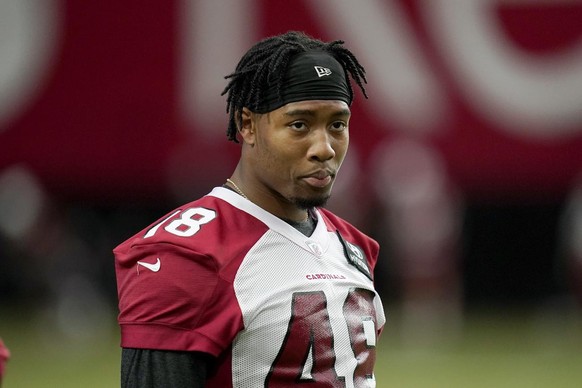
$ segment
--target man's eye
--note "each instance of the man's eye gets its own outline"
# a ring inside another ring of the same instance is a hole
[[[291,128],[297,130],[302,130],[306,128],[306,127],[305,123],[301,122],[294,122],[290,124]]]
[[[347,127],[346,123],[342,122],[335,122],[330,126],[335,130],[343,130],[347,128]]]

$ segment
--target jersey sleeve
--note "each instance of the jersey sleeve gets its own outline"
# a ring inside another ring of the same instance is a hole
[[[121,346],[125,348],[133,348],[184,351],[198,351],[216,356],[228,346],[242,326],[242,318],[231,283],[221,277],[217,262],[211,257],[172,243],[159,241],[152,244],[141,244],[119,248],[115,251],[120,313],[119,318],[121,329]]]

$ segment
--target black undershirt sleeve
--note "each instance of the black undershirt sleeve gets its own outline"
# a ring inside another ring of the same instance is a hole
[[[123,348],[121,359],[121,388],[128,388],[192,387],[197,388],[203,388],[205,385],[207,370],[213,363],[213,357],[207,354],[199,352],[173,351]]]

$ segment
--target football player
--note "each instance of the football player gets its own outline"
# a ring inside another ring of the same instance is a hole
[[[229,118],[227,138],[241,144],[240,161],[230,177],[203,197],[172,211],[114,249],[119,299],[122,354],[121,377],[123,387],[287,387],[303,383],[316,387],[373,387],[376,345],[385,321],[383,307],[374,286],[374,268],[378,255],[378,243],[324,207],[347,151],[354,82],[365,95],[365,70],[341,41],[324,42],[294,31],[260,40],[241,58],[225,89]]]

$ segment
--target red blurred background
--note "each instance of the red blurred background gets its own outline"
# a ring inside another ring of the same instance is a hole
[[[81,2],[70,0],[52,0],[32,8],[28,2],[11,1],[0,4],[0,199],[3,267],[1,292],[13,298],[47,289],[58,295],[55,277],[30,272],[31,263],[48,262],[61,281],[71,273],[82,273],[114,300],[111,247],[175,205],[205,193],[228,178],[238,158],[238,145],[226,141],[225,99],[219,95],[240,56],[259,38],[291,30],[301,30],[324,40],[343,39],[367,69],[369,101],[356,94],[351,125],[351,148],[330,206],[380,241],[383,247],[379,272],[380,288],[393,298],[418,302],[437,294],[457,307],[465,301],[536,301],[557,295],[577,295],[577,270],[582,252],[578,239],[581,230],[580,191],[582,177],[582,1],[455,1],[451,0],[299,1],[240,0],[235,2],[162,0]]]

